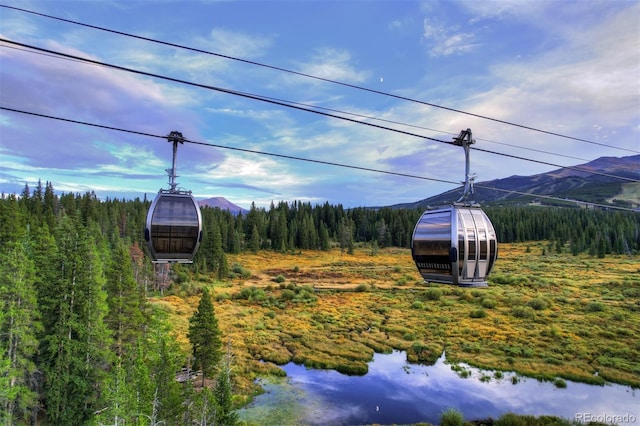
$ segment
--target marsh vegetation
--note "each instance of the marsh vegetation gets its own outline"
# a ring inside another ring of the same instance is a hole
[[[352,255],[339,250],[286,253],[262,252],[229,256],[230,261],[246,272],[224,282],[201,279],[176,288],[173,295],[152,299],[172,315],[179,341],[186,345],[184,334],[186,319],[195,307],[200,287],[208,286],[214,298],[223,336],[232,342],[236,362],[235,379],[240,403],[256,391],[252,382],[258,375],[283,374],[279,366],[292,361],[313,368],[334,369],[347,374],[360,375],[367,373],[367,364],[375,353],[389,353],[395,349],[406,351],[409,362],[432,364],[445,349],[449,360],[488,369],[509,371],[549,381],[571,380],[595,384],[611,382],[640,387],[640,265],[638,258],[622,255],[601,258],[559,252],[547,242],[501,244],[500,257],[487,288],[473,289],[424,284],[415,269],[408,250],[397,248],[380,249],[374,256],[368,247],[357,248]]]
[[[207,288],[212,300],[225,349],[229,347],[235,407],[247,402],[260,389],[253,381],[258,376],[286,374],[280,366],[292,362],[353,375],[365,375],[374,354],[402,350],[410,362],[430,364],[446,350],[448,360],[551,380],[561,385],[568,379],[599,384],[610,381],[639,387],[640,227],[637,214],[571,209],[505,207],[488,211],[500,240],[500,257],[487,289],[468,289],[422,283],[408,250],[419,210],[355,208],[294,202],[251,209],[245,216],[206,207],[202,210],[205,235],[193,265],[154,265],[145,251],[143,232],[149,200],[98,200],[94,193],[56,195],[50,182],[32,190],[27,185],[21,195],[0,195],[0,297],[5,305],[0,318],[1,340],[0,421],[21,424],[41,421],[87,423],[151,417],[170,423],[196,414],[196,400],[205,394],[176,382],[176,372],[192,366],[189,321]]]

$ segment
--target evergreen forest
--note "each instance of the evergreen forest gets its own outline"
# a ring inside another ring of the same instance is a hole
[[[213,308],[201,301],[204,321],[194,316],[189,338],[194,346],[195,360],[183,352],[172,337],[165,313],[152,307],[146,298],[189,279],[190,274],[211,274],[224,281],[231,273],[226,254],[267,250],[282,252],[331,249],[352,250],[357,242],[379,247],[410,247],[413,228],[422,210],[379,208],[345,208],[340,205],[281,202],[262,209],[252,205],[245,215],[208,207],[202,209],[204,238],[192,265],[161,266],[151,264],[142,234],[151,200],[98,199],[95,193],[57,195],[50,182],[33,188],[26,186],[21,194],[2,194],[0,201],[0,422],[7,424],[162,424],[234,424],[230,394],[229,357],[224,357],[224,336],[216,335]],[[550,241],[556,250],[602,257],[612,254],[637,254],[640,250],[640,214],[633,212],[541,207],[512,206],[486,208],[501,242]],[[212,388],[197,391],[190,380],[179,380],[182,369],[199,366],[211,377]],[[213,344],[217,352],[205,362],[195,348]],[[202,337],[214,329],[210,339]]]

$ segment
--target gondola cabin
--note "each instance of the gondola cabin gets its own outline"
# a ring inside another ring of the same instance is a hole
[[[202,239],[202,221],[200,209],[195,199],[190,192],[176,192],[161,190],[152,203],[148,212],[145,233],[145,237],[154,263],[191,263]]]
[[[474,206],[454,204],[450,206],[424,212],[415,227],[412,240],[412,256],[421,275],[428,282],[447,283],[462,286],[469,286],[478,287],[487,285],[487,278],[497,257],[497,243],[496,234],[490,221],[481,208]]]

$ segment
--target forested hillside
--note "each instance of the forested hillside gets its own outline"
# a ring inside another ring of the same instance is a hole
[[[409,247],[413,229],[421,210],[345,208],[328,204],[318,205],[297,202],[273,204],[268,209],[252,206],[247,215],[235,215],[219,209],[203,208],[205,237],[193,265],[173,269],[152,268],[142,236],[149,200],[99,200],[94,193],[57,195],[50,183],[0,198],[0,319],[0,411],[6,424],[46,419],[52,424],[79,424],[93,421],[118,425],[118,419],[146,418],[158,422],[187,424],[202,408],[201,394],[176,381],[176,372],[187,364],[187,356],[176,346],[162,312],[152,309],[145,299],[150,293],[187,279],[191,270],[226,279],[230,273],[225,254],[264,250],[287,251],[310,249],[326,250],[335,245],[348,252],[357,243]],[[640,249],[640,217],[637,213],[591,210],[513,207],[488,209],[500,242],[547,240],[554,242],[556,250],[586,251],[595,256],[605,256],[609,253],[637,253]]]

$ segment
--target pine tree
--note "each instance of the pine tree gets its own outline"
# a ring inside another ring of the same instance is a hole
[[[146,308],[142,293],[133,277],[133,270],[129,250],[119,239],[113,250],[113,255],[107,270],[105,287],[108,297],[109,312],[105,318],[105,322],[111,331],[113,340],[113,349],[116,356],[121,359],[127,346],[131,345],[140,338],[145,320],[144,315]]]
[[[330,241],[328,228],[324,222],[321,222],[320,227],[320,249],[324,251],[328,251],[330,248]]]
[[[104,391],[102,399],[104,404],[103,408],[98,410],[98,414],[95,420],[99,424],[106,424],[119,425],[128,423],[130,419],[135,418],[135,395],[132,391],[132,386],[128,382],[126,372],[122,362],[119,359],[111,370],[109,375],[105,380],[103,386]]]
[[[10,241],[16,241],[24,234],[26,227],[27,214],[24,208],[15,196],[10,196],[5,199],[0,199],[0,245],[3,245]]]
[[[106,369],[110,364],[108,348],[110,344],[109,334],[103,320],[108,308],[103,287],[102,265],[94,243],[87,228],[76,221],[65,216],[57,230],[58,255],[54,261],[57,268],[56,286],[57,292],[48,295],[48,307],[51,317],[47,319],[47,334],[44,338],[42,365],[45,376],[45,399],[47,414],[51,422],[57,424],[75,424],[89,422],[96,410]]]
[[[196,312],[189,320],[188,337],[193,349],[194,365],[202,370],[202,386],[204,387],[206,377],[212,374],[221,358],[220,347],[221,349],[221,335],[215,315],[214,308],[207,288],[205,287]]]
[[[192,424],[198,426],[210,426],[219,424],[216,420],[217,413],[216,408],[215,398],[212,390],[208,388],[204,388],[197,392],[195,390],[191,389],[186,402],[188,406],[187,414],[187,418],[183,420],[183,424]]]
[[[223,251],[222,236],[220,228],[217,223],[213,223],[210,231],[206,232],[208,236],[210,233],[210,245],[208,248],[210,252],[206,253],[207,257],[211,259],[210,264],[212,267],[212,271],[217,272],[220,267],[220,258]]]
[[[34,287],[35,275],[33,263],[28,257],[23,244],[18,242],[11,242],[0,247],[0,302],[2,313],[0,320],[0,333],[3,337],[0,341],[0,363],[2,367],[1,376],[7,380],[3,385],[4,391],[0,393],[0,407],[4,416],[0,415],[5,424],[15,424],[28,419],[28,414],[37,404],[37,394],[30,388],[30,380],[36,368],[33,359],[38,345],[36,335],[40,328],[36,292]]]
[[[221,250],[219,259],[218,264],[217,276],[218,280],[223,280],[229,277],[229,267],[226,255],[223,251],[222,252]]]
[[[257,226],[255,223],[252,228],[251,235],[251,239],[249,245],[250,250],[254,253],[257,253],[260,248],[260,237]]]
[[[150,330],[144,344],[144,350],[148,366],[148,373],[153,397],[151,407],[156,409],[147,409],[150,415],[154,410],[159,421],[163,421],[167,424],[178,424],[184,410],[183,401],[184,403],[183,386],[176,379],[176,374],[185,363],[184,355],[173,334],[172,325],[167,318],[167,313],[159,309],[155,309],[151,321]],[[140,380],[145,380],[144,373]]]
[[[216,405],[216,424],[227,426],[237,425],[238,419],[237,413],[233,409],[231,379],[231,371],[232,357],[230,344],[228,344],[226,353],[222,362],[216,380],[216,385],[214,390],[214,394]]]

